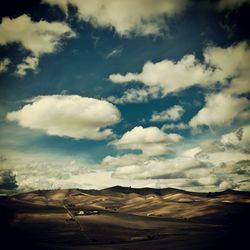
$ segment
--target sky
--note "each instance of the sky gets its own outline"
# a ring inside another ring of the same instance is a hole
[[[216,1],[180,0],[40,0],[33,1],[9,0],[1,7],[0,40],[0,193],[13,193],[41,189],[75,188],[100,189],[116,185],[138,187],[164,188],[169,187],[201,192],[211,192],[229,189],[250,191],[250,105],[249,101],[250,83],[250,32],[249,28],[250,0],[220,0]]]

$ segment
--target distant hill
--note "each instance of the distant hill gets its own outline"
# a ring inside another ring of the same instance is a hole
[[[101,190],[103,191],[118,192],[127,194],[134,193],[142,195],[154,194],[159,195],[164,195],[168,193],[187,192],[185,191],[172,188],[158,189],[157,189],[145,187],[146,188],[137,188],[127,187],[119,186],[116,186],[108,188]]]
[[[136,188],[117,186],[99,190],[66,189],[58,190],[39,190],[20,194],[9,197],[9,202],[13,204],[20,209],[26,207],[33,207],[45,209],[61,209],[64,205],[75,209],[73,210],[94,210],[110,212],[115,212],[131,214],[143,216],[158,216],[170,218],[184,219],[222,217],[232,213],[242,206],[250,207],[250,192],[243,192],[231,190],[226,190],[222,192],[208,193],[197,193],[171,188],[158,189],[148,188]]]
[[[248,244],[247,228],[250,222],[250,193],[231,190],[226,190],[222,192],[208,193],[197,193],[171,188],[156,189],[152,188],[138,188],[116,186],[99,190],[68,189],[54,190],[38,190],[10,196],[0,196],[0,217],[3,239],[5,239],[9,249],[103,249],[103,243],[107,244],[105,249],[166,249],[166,245],[170,249],[194,249],[198,250],[209,249],[239,249],[239,241]],[[16,244],[15,248],[9,248],[10,243]],[[37,243],[41,244],[41,248],[37,247]],[[121,248],[116,246],[123,244]]]

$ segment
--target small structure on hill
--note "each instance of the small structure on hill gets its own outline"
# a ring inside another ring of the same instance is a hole
[[[80,216],[93,215],[100,214],[100,212],[96,210],[91,210],[87,211],[81,210],[77,212],[75,212],[75,216]]]

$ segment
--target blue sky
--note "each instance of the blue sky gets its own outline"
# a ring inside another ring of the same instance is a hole
[[[250,140],[249,109],[249,66],[250,52],[247,22],[250,8],[248,0],[193,1],[189,0],[170,1],[166,0],[110,1],[98,0],[87,1],[73,0],[45,0],[41,1],[10,1],[1,9],[0,39],[0,192],[18,192],[36,189],[65,188],[102,188],[115,185],[162,187],[172,187],[197,191],[215,191],[227,189],[249,190],[249,146]]]

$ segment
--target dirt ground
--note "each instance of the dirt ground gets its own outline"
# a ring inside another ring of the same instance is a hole
[[[145,216],[144,213],[138,213],[138,209],[134,214],[124,211],[98,210],[99,214],[91,214],[83,216],[75,216],[76,208],[72,209],[72,213],[68,213],[66,209],[58,203],[54,206],[35,205],[30,202],[23,203],[12,199],[5,198],[0,200],[1,243],[2,245],[1,249],[30,249],[34,250],[38,249],[50,249],[96,250],[100,249],[109,250],[179,250],[242,249],[249,249],[248,235],[250,222],[250,204],[237,202],[220,205],[220,212],[214,213],[209,213],[204,216],[189,218],[176,218],[172,217],[155,215]],[[192,209],[196,211],[199,204],[188,202],[187,209]],[[188,210],[186,213],[192,213]]]

